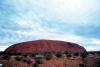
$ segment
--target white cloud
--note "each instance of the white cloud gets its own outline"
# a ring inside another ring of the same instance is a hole
[[[100,42],[100,40],[95,38],[89,38],[81,36],[76,35],[71,33],[64,32],[60,32],[59,30],[59,32],[56,30],[52,30],[50,31],[47,27],[45,30],[41,30],[35,31],[37,30],[25,31],[9,31],[9,33],[12,32],[18,35],[14,35],[16,36],[14,39],[14,37],[7,39],[7,38],[2,40],[2,38],[0,41],[5,42],[12,42],[10,41],[14,42],[12,44],[19,42],[27,41],[32,40],[34,39],[35,40],[34,38],[29,38],[32,37],[36,37],[36,39],[46,39],[56,40],[60,40],[72,42],[79,44],[82,46],[83,46],[87,49],[86,50],[90,51],[91,50],[99,50]],[[25,37],[25,36],[27,36],[26,40]]]
[[[57,0],[53,1],[55,0],[50,0],[50,3],[48,0],[48,4],[47,9],[48,9],[47,16],[48,17],[52,19],[54,18],[55,20],[59,20],[68,24],[76,24],[80,25],[78,24],[82,25],[87,24],[91,24],[87,21],[90,21],[92,18],[94,14],[94,13],[97,9],[98,8],[96,4],[97,4],[96,1],[92,0]]]
[[[92,43],[97,45],[100,46],[100,40],[98,39],[92,39]]]
[[[9,47],[10,46],[0,46],[0,51],[3,51]]]
[[[80,26],[81,25],[85,25],[83,26],[90,24],[90,25],[92,24],[93,25],[94,23],[89,22],[94,16],[94,14],[97,9],[98,8],[96,4],[97,2],[93,0],[49,0],[40,0],[42,1],[36,0],[37,1],[31,0],[14,0],[9,3],[14,6],[16,13],[10,17],[10,21],[11,20],[15,23],[22,27],[31,28],[28,30],[13,30],[5,29],[3,31],[8,34],[5,35],[9,36],[8,38],[0,39],[1,42],[10,42],[12,41],[13,43],[25,41],[32,40],[36,37],[36,39],[51,39],[67,41],[74,42],[79,44],[83,46],[88,50],[99,50],[99,48],[100,40],[95,38],[89,38],[77,35],[68,31],[69,32],[63,32],[61,28],[60,30],[60,25],[55,27],[56,28],[48,28],[49,23],[48,22],[46,26],[46,20],[53,20],[62,21],[59,23],[67,23],[66,25],[67,27],[67,24],[71,24],[72,26],[76,25]],[[0,48],[3,50],[5,47],[1,46]],[[97,48],[95,48],[92,47],[97,46]],[[54,22],[56,23],[58,23],[59,22]],[[54,23],[53,22],[49,22],[52,23]]]
[[[31,30],[21,30],[15,31],[17,30],[13,31],[15,30],[7,30],[3,29],[3,31],[7,33],[8,35],[11,34],[12,34],[11,38],[8,38],[0,39],[1,42],[11,42],[11,44],[13,44],[19,42],[27,41],[35,39],[33,38],[36,37],[36,39],[45,39],[60,40],[67,41],[76,43],[82,45],[80,46],[84,46],[88,51],[93,50],[99,50],[100,42],[100,40],[95,38],[89,38],[81,36],[68,32],[63,32],[56,28],[54,29],[43,26],[40,25],[42,24],[37,23],[35,27],[35,25],[31,27],[31,26],[30,24]]]
[[[16,0],[12,1],[13,6],[15,6],[17,12],[18,11],[17,15],[18,14],[22,14],[23,12],[24,16],[27,16],[27,18],[33,18],[33,19],[37,17],[40,18],[38,17],[42,17],[46,19],[52,20],[56,20],[61,21],[68,24],[77,24],[84,25],[92,23],[87,21],[91,21],[93,18],[95,14],[93,13],[95,13],[97,9],[99,9],[98,5],[97,4],[97,0],[49,0],[51,1],[47,0],[39,1],[28,0],[24,0],[18,1],[20,0]],[[23,21],[25,21],[24,19]]]
[[[100,46],[93,45],[95,46],[85,46],[85,48],[89,51],[100,51]]]

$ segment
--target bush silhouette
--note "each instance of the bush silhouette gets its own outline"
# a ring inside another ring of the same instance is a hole
[[[9,55],[5,55],[1,58],[8,60],[11,58]]]
[[[58,58],[61,58],[62,57],[62,53],[60,52],[58,52],[54,55]]]
[[[22,57],[21,56],[17,56],[14,58],[18,61],[22,60]]]
[[[46,52],[44,53],[44,57],[46,60],[50,60],[52,57],[52,53],[50,52]]]

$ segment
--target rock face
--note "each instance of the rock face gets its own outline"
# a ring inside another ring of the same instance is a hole
[[[52,52],[56,52],[61,51],[59,52],[69,51],[74,52],[78,52],[82,53],[82,52],[86,51],[83,47],[79,45],[74,43],[61,41],[51,40],[37,40],[33,41],[23,42],[21,43],[15,44],[9,47],[4,51],[7,53],[17,53],[15,54],[20,53],[34,52],[41,52],[42,53],[48,51]]]

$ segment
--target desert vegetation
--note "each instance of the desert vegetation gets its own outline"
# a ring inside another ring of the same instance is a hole
[[[90,66],[86,64],[89,64],[90,61],[87,61],[88,59],[91,60],[91,55],[90,58],[86,50],[82,47],[76,44],[67,42],[60,41],[56,41],[42,40],[38,40],[40,41],[37,41],[33,42],[35,41],[20,43],[15,45],[11,47],[10,47],[3,52],[1,50],[0,55],[0,63],[4,64],[5,67],[83,67],[87,65],[87,67],[91,67],[91,64]],[[88,52],[94,55],[99,56],[98,58],[100,58],[100,52],[92,53],[94,52]],[[92,57],[92,61],[96,61],[95,62],[96,64],[99,63],[100,60],[96,60],[98,61],[93,60],[96,59],[93,55]],[[98,64],[97,66],[99,66]],[[55,46],[57,47],[54,47]]]
[[[61,66],[67,67],[68,66],[72,66],[69,64],[73,61],[73,62],[77,61],[79,62],[75,63],[77,65],[78,63],[79,67],[84,67],[86,62],[87,62],[86,59],[88,55],[88,54],[85,50],[83,53],[73,52],[69,52],[67,51],[63,52],[59,52],[53,53],[49,51],[47,51],[43,53],[32,52],[34,53],[25,53],[27,54],[23,53],[25,54],[14,55],[4,54],[6,55],[2,54],[1,53],[1,57],[3,60],[7,60],[9,62],[13,61],[11,60],[13,56],[14,61],[13,59],[14,63],[15,61],[18,62],[19,62],[25,65],[26,63],[26,66],[35,67],[40,67],[44,66],[45,67],[44,65],[46,65],[48,61],[49,66],[52,65],[50,66],[55,65],[56,67],[58,67],[56,66],[60,64],[55,64],[55,63],[59,63],[62,62],[60,63],[64,65]],[[19,64],[15,64],[17,65],[14,67],[20,67]],[[13,65],[9,65],[9,67],[13,67]],[[71,60],[72,56],[74,59],[74,60]],[[100,62],[99,61],[99,60],[95,62],[96,63]],[[64,60],[63,57],[66,57]],[[58,58],[60,60],[55,59]],[[78,57],[81,59],[76,58]],[[52,63],[53,61],[54,63]],[[98,64],[97,66],[99,66]],[[55,55],[55,58],[54,57]],[[32,61],[33,60],[35,61]],[[50,63],[52,64],[49,64]]]
[[[50,52],[46,52],[44,53],[44,57],[46,60],[50,60],[52,57],[52,53]]]
[[[62,52],[56,52],[55,56],[58,58],[61,58],[62,56]]]
[[[25,53],[17,55],[15,54],[16,55],[11,54],[13,55],[9,54],[11,55],[7,54],[6,53],[4,56],[2,51],[0,55],[3,55],[2,57],[2,59],[7,60],[11,59],[12,56],[14,60],[15,58],[15,60],[20,62],[21,60],[23,63],[32,64],[32,61],[31,60],[27,60],[26,61],[27,57],[31,57],[30,58],[35,60],[35,65],[38,66],[37,64],[43,64],[43,59],[42,61],[43,58],[47,60],[53,59],[52,58],[54,54],[57,58],[61,58],[63,53],[61,52],[56,52],[55,54],[51,52],[47,51],[42,54],[42,55],[36,52],[32,53]],[[11,66],[12,65],[8,66],[11,67]]]

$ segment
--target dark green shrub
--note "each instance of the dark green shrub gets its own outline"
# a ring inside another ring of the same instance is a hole
[[[68,51],[65,51],[64,54],[67,55],[68,53]]]
[[[60,52],[58,52],[54,55],[58,58],[61,58],[62,57],[62,53]]]
[[[6,60],[9,60],[11,57],[8,55],[4,55],[2,58]]]
[[[65,51],[64,53],[66,56],[67,57],[71,57],[71,53],[73,52],[69,52]]]
[[[65,56],[70,57],[71,57],[71,53],[70,53]]]
[[[74,56],[79,56],[79,53],[75,52],[77,53],[73,53]]]
[[[43,63],[42,59],[37,59],[35,60],[37,64],[42,64]]]
[[[27,54],[23,54],[24,58],[25,57],[29,56]]]
[[[0,55],[3,55],[5,53],[2,51],[0,51]]]
[[[33,57],[37,57],[35,56],[40,54],[38,52],[35,52],[30,55]]]
[[[15,58],[17,61],[21,61],[22,59],[22,57],[20,56],[16,56]]]
[[[52,57],[52,53],[50,52],[46,52],[44,53],[44,57],[46,60],[50,60]]]
[[[85,50],[81,55],[82,58],[86,58],[88,54]]]
[[[31,56],[32,54],[32,52],[26,52],[28,53],[23,53],[22,56],[27,57],[27,56]]]

